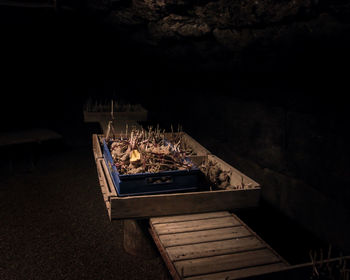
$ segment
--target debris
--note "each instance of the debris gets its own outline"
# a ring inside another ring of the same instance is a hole
[[[121,175],[125,174],[148,173],[156,173],[161,171],[180,170],[189,170],[195,167],[193,163],[187,159],[187,155],[181,148],[181,140],[174,144],[166,140],[162,131],[157,127],[155,130],[150,126],[147,131],[143,129],[133,129],[129,136],[111,139],[108,143],[109,148],[116,167],[118,171]]]

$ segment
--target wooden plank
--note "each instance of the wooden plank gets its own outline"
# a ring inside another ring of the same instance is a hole
[[[101,150],[101,148],[98,135],[97,134],[93,134],[92,138],[93,144],[93,149],[95,160],[99,159],[97,158],[102,158],[103,156]]]
[[[177,272],[175,267],[168,254],[162,244],[159,238],[159,237],[155,231],[152,224],[151,223],[151,227],[149,231],[160,253],[171,275],[173,279],[174,280],[179,280],[181,279],[178,273]]]
[[[116,190],[113,182],[110,175],[106,164],[104,159],[103,158],[100,162],[103,168],[105,177],[107,180],[108,184],[107,186],[112,196],[117,196]]]
[[[211,241],[216,241],[237,238],[246,237],[252,235],[245,227],[241,226],[234,227],[225,228],[202,231],[182,233],[173,234],[161,235],[161,241],[164,247],[176,246],[208,242]]]
[[[112,219],[131,218],[144,218],[162,216],[167,215],[186,214],[214,211],[231,210],[250,207],[255,207],[259,205],[260,189],[250,189],[248,190],[225,190],[198,192],[153,195],[139,196],[121,197],[111,198]]]
[[[22,130],[10,132],[2,133],[0,135],[0,146],[4,146],[21,144],[30,143],[39,143],[50,140],[55,140],[62,139],[62,135],[61,135],[54,131],[46,129],[25,129],[27,130]]]
[[[184,139],[186,143],[186,144],[190,145],[191,148],[196,152],[198,156],[211,154],[212,153],[208,150],[193,138],[188,134],[184,132],[183,131],[184,135]]]
[[[123,112],[118,111],[114,111],[114,116],[115,120],[120,121],[146,121],[147,119],[147,115],[148,113],[146,109],[142,108],[141,108],[137,111],[132,111],[134,112],[129,111]],[[110,107],[108,109],[106,108],[105,107],[106,111],[100,112],[93,112],[84,110],[83,115],[84,113],[84,122],[97,122],[102,119],[103,120],[110,120],[111,116]]]
[[[264,249],[260,250],[252,251],[234,254],[222,255],[218,256],[195,259],[175,262],[175,266],[178,272],[185,277],[219,272],[255,266],[280,262],[279,258],[272,253],[269,249]]]
[[[243,238],[226,240],[209,242],[205,243],[193,244],[180,246],[170,247],[166,249],[169,256],[172,261],[191,259],[198,258],[228,254],[260,249],[266,247],[264,243],[259,240],[255,237],[245,237]]]
[[[107,183],[103,170],[101,163],[101,161],[104,161],[103,157],[102,159],[98,159],[96,162],[98,175],[101,189],[101,193],[102,193],[107,210],[110,219],[111,221],[111,212],[110,195],[111,195],[107,185]]]
[[[230,216],[228,217],[220,217],[211,219],[180,222],[165,224],[155,224],[154,227],[159,235],[166,234],[177,233],[188,232],[199,231],[203,230],[220,228],[236,226],[241,225],[234,217]]]
[[[184,278],[187,280],[229,280],[238,279],[251,276],[260,275],[268,273],[282,269],[286,267],[286,265],[282,263],[274,263],[276,264],[271,264],[253,267],[234,270],[223,272],[216,273]]]
[[[103,161],[103,159],[98,159],[96,163],[98,176],[99,178],[102,194],[106,194],[108,196],[109,192],[110,193],[108,189],[106,178],[104,175],[103,167],[102,166],[101,161]]]
[[[151,218],[150,221],[154,226],[156,224],[167,223],[182,222],[187,221],[198,220],[214,218],[232,216],[228,211],[221,211],[219,212],[214,212],[195,214],[179,215],[173,216],[161,217]]]

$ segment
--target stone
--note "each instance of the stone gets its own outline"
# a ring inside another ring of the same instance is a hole
[[[243,1],[229,0],[220,0],[215,2],[210,2],[203,6],[198,6],[194,8],[194,13],[210,25],[219,28],[231,28],[244,27],[258,25],[263,25],[280,22],[291,17],[295,17],[301,14],[310,12],[317,2],[312,0],[275,1],[275,0],[264,1],[252,0]]]
[[[145,20],[137,16],[135,10],[132,8],[123,8],[125,9],[116,10],[111,13],[110,17],[112,22],[118,25],[123,26],[135,26],[145,24]]]
[[[196,38],[201,37],[210,33],[211,31],[210,27],[199,19],[187,16],[184,16],[172,14],[168,16],[155,23],[150,23],[149,28],[150,34],[154,37],[159,39],[163,38],[178,37],[176,38],[187,37],[192,37]]]
[[[139,16],[150,21],[157,21],[173,12],[178,10],[185,6],[187,3],[183,0],[166,0],[168,1],[162,0],[133,0],[132,4],[138,16]]]

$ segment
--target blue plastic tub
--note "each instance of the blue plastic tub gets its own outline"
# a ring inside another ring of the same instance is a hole
[[[116,190],[119,196],[129,196],[149,194],[156,194],[173,192],[192,191],[197,190],[198,186],[198,177],[200,170],[196,167],[190,170],[179,170],[165,171],[157,173],[142,173],[126,175],[120,175],[115,167],[114,162],[107,144],[103,139],[103,150],[104,158]]]

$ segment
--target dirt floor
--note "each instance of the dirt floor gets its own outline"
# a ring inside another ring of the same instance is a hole
[[[36,159],[35,168],[24,167],[29,160],[23,157],[14,163],[15,172],[2,174],[0,181],[0,280],[39,279],[170,279],[167,270],[158,254],[152,259],[128,255],[123,248],[123,233],[121,221],[109,221],[98,183],[97,173],[91,147],[87,145],[80,147],[62,147],[55,151],[46,152]]]

